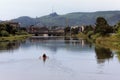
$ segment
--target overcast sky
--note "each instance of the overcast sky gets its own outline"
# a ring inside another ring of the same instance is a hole
[[[115,10],[120,10],[120,0],[0,0],[0,20],[7,20],[15,18],[22,16],[29,16],[35,18],[36,16],[39,17],[41,16],[50,14],[52,11],[52,7],[53,9],[53,11],[58,13],[59,14],[64,14],[74,12],[91,12],[98,11]]]

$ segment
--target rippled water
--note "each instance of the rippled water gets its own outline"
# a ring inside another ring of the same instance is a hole
[[[96,46],[93,45],[85,40],[72,40],[61,38],[57,39],[59,38],[31,38],[27,40],[22,42],[18,41],[12,42],[0,42],[0,80],[120,80],[120,75],[119,77],[120,71],[120,54],[113,51],[112,50]],[[49,58],[47,58],[44,62],[43,59],[39,57],[41,57],[43,53],[46,53]]]

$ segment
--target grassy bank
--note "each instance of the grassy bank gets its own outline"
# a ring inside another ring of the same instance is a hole
[[[95,41],[96,45],[99,45],[103,47],[110,48],[116,50],[120,50],[120,38],[114,35],[115,36],[103,37],[98,37]]]
[[[98,34],[92,35],[91,38],[88,38],[87,35],[83,34],[84,33],[80,33],[76,36],[79,38],[86,39],[91,42],[95,44],[96,45],[103,47],[109,48],[115,50],[120,50],[120,37],[116,36],[118,35],[105,36],[103,37]]]
[[[19,40],[23,40],[31,36],[32,35],[27,34],[29,35],[18,35],[6,37],[0,37],[0,41],[2,42],[3,41],[10,41]]]
[[[87,39],[87,35],[83,34],[85,33],[80,32],[80,33],[76,35],[76,37],[84,39]]]

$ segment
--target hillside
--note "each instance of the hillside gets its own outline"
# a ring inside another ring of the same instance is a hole
[[[37,24],[36,19],[28,17],[29,16],[23,16],[16,19],[14,19],[11,21],[19,22],[21,26],[25,26],[24,27]]]
[[[53,13],[49,15],[44,16],[37,18],[32,18],[24,16],[25,17],[20,17],[16,19],[13,19],[13,21],[20,22],[22,26],[36,25],[41,26],[66,26],[66,22],[68,22],[68,25],[72,26],[75,25],[94,25],[97,17],[101,16],[102,17],[106,18],[109,24],[111,25],[115,25],[120,19],[120,11],[100,11],[96,12],[76,12],[63,15],[58,15],[57,13]]]

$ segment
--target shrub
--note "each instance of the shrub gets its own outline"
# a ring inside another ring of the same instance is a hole
[[[20,35],[27,35],[28,33],[27,32],[22,30],[20,33]]]
[[[115,36],[120,37],[120,27],[117,32],[117,35]]]
[[[101,34],[99,33],[94,34],[96,35],[92,35],[92,38],[95,39],[101,36]]]
[[[89,31],[87,34],[88,38],[92,38],[90,37],[95,33],[93,31]]]
[[[9,33],[7,31],[3,30],[0,32],[0,36],[4,37],[8,37],[9,35]]]
[[[20,32],[15,32],[16,35],[20,35]]]

